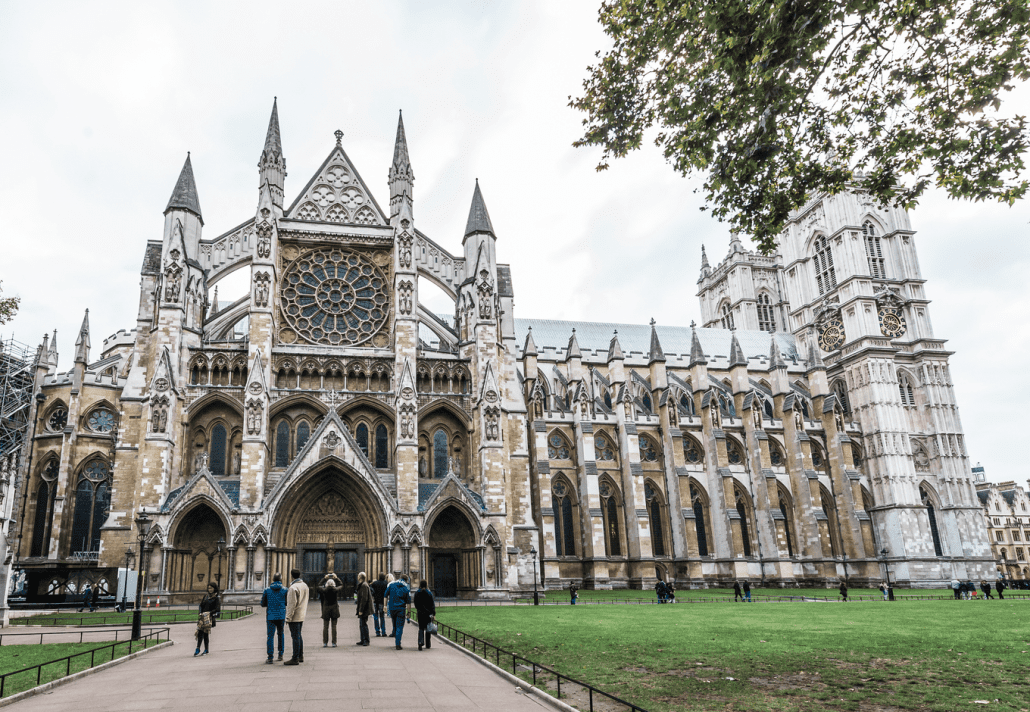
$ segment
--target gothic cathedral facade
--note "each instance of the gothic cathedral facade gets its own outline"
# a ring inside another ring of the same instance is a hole
[[[214,581],[232,602],[253,600],[276,573],[298,568],[310,580],[332,570],[351,588],[359,571],[426,578],[441,597],[508,598],[540,586],[650,587],[658,577],[686,586],[711,586],[739,577],[783,586],[890,580],[927,586],[954,578],[993,578],[994,570],[966,455],[943,342],[933,336],[907,214],[882,208],[855,194],[818,198],[792,219],[773,257],[748,252],[735,237],[727,258],[712,270],[704,255],[699,290],[704,326],[687,328],[514,318],[512,271],[498,260],[498,239],[477,182],[460,252],[454,255],[416,228],[412,169],[402,120],[398,123],[386,211],[381,208],[345,152],[340,131],[326,159],[290,206],[285,200],[286,167],[274,105],[259,168],[256,214],[222,236],[208,239],[189,156],[166,208],[163,238],[145,245],[136,327],[106,339],[98,360],[91,360],[88,312],[76,341],[73,366],[59,372],[56,334],[37,351],[31,436],[24,445],[17,559],[30,600],[58,600],[92,582],[111,592],[136,543],[139,512],[150,520],[143,534],[144,594],[174,602],[193,600]],[[209,290],[238,269],[249,274],[249,293],[229,305],[208,301]],[[454,299],[454,315],[437,315],[418,300],[425,279]]]

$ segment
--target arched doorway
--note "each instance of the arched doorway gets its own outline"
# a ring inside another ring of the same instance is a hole
[[[457,506],[451,505],[441,511],[433,521],[428,535],[430,587],[438,598],[470,597],[479,588],[482,568],[480,547],[476,547],[475,529],[468,518]]]
[[[225,548],[226,530],[222,517],[210,506],[202,501],[184,514],[175,529],[174,546],[167,563],[167,588],[170,592],[192,594],[187,598],[195,598],[205,592],[209,583],[214,582],[222,590],[227,582],[225,567],[227,558]],[[219,551],[219,540],[223,548]]]
[[[381,505],[365,483],[342,464],[330,462],[300,479],[291,488],[278,508],[274,520],[272,538],[274,545],[268,548],[266,566],[270,575],[280,571],[286,577],[292,567],[299,568],[306,583],[313,588],[329,572],[335,573],[343,582],[342,598],[351,596],[357,583],[357,574],[364,570],[372,579],[380,572],[388,571],[388,550],[383,547],[385,520]]]

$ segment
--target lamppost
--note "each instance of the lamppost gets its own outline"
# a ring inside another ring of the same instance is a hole
[[[847,556],[846,551],[843,555],[843,562],[845,581],[845,586],[849,586],[849,580],[847,564]]]
[[[222,562],[225,555],[225,545],[226,543],[224,537],[220,537],[217,543],[217,547],[219,563],[217,572],[215,573],[219,591],[221,591],[221,574]]]
[[[123,594],[121,606],[121,611],[124,612],[127,610],[127,596],[128,574],[131,559],[135,556],[131,546],[126,549],[125,555],[126,559],[125,564],[125,569],[123,589]]]
[[[883,557],[886,576],[887,580],[888,600],[893,600],[893,593],[891,585],[890,577],[889,564],[886,559],[887,555],[889,554],[889,550],[886,547],[881,549],[879,553]]]
[[[141,597],[143,581],[143,573],[142,569],[144,541],[151,522],[145,511],[141,510],[134,521],[137,528],[138,551],[137,566],[137,582],[135,594],[135,603],[133,615],[131,639],[135,641],[141,637]]]
[[[533,546],[531,545],[530,553],[533,559],[534,579],[534,605],[539,606],[539,597],[537,585],[537,557],[536,559],[537,552]]]

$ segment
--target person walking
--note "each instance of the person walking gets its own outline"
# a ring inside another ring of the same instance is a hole
[[[199,604],[199,615],[196,634],[197,646],[194,656],[209,654],[210,632],[216,624],[216,620],[220,614],[220,596],[217,587],[214,583],[209,583],[205,595]],[[203,652],[200,651],[203,644]]]
[[[370,644],[370,636],[368,624],[368,617],[374,613],[373,596],[372,591],[366,580],[366,573],[360,572],[357,578],[358,582],[355,593],[356,595],[356,611],[355,615],[359,618],[359,628],[360,640],[355,644],[368,647]]]
[[[659,605],[665,603],[666,595],[667,591],[665,582],[660,579],[656,583],[655,589]]]
[[[387,589],[395,580],[392,574],[388,573],[386,579]],[[392,617],[391,620],[391,631],[388,637],[395,638],[395,630],[393,624]],[[386,610],[387,615],[388,613],[388,600],[385,604]],[[384,591],[384,599],[385,597],[385,589]],[[384,624],[384,632],[385,630],[385,622]]]
[[[993,596],[991,594],[991,585],[984,580],[982,580],[980,584],[980,588],[984,596],[984,600],[991,599],[993,600]]]
[[[261,601],[261,606],[267,609],[266,617],[267,637],[267,664],[273,664],[274,645],[276,634],[278,639],[278,660],[283,661],[284,645],[284,630],[287,596],[287,589],[283,586],[281,573],[275,572],[272,584],[264,590]]]
[[[744,580],[743,585],[743,593],[746,598],[746,602],[751,602],[751,591],[750,584],[748,580]]]
[[[734,594],[734,602],[737,602],[739,600],[743,601],[743,596],[741,586],[739,581],[735,581],[733,586]]]
[[[839,586],[840,595],[843,601],[843,602],[847,602],[848,590],[846,583],[842,581]]]
[[[951,580],[951,587],[953,590],[955,600],[961,600],[961,595],[960,588],[961,590],[961,585],[960,581],[956,578]]]
[[[886,601],[888,600],[888,592],[886,584],[882,581],[879,588],[883,596],[883,600]]]
[[[666,583],[666,595],[668,603],[674,603],[676,602],[674,586],[672,582]]]
[[[570,593],[570,605],[576,605],[578,597],[578,593],[579,587],[574,583],[570,583],[569,589]]]
[[[413,598],[413,604],[416,610],[418,627],[418,648],[421,652],[424,646],[427,650],[431,648],[431,634],[426,628],[435,618],[435,599],[427,584],[426,580],[422,579],[419,584],[419,588]]]
[[[335,573],[328,573],[322,580],[316,591],[320,595],[321,605],[321,617],[323,621],[323,648],[328,647],[330,641],[329,636],[330,626],[332,630],[332,647],[337,647],[337,626],[340,615],[340,610],[338,602],[338,596],[342,583]]]
[[[90,605],[92,598],[92,588],[90,584],[87,584],[85,589],[83,591],[81,602],[82,604],[78,610],[81,613],[86,608]]]
[[[1003,591],[1006,587],[1005,582],[1001,579],[996,580],[995,588],[999,599],[1004,600]]]
[[[292,646],[292,657],[283,665],[298,665],[304,661],[303,650],[302,628],[309,599],[309,589],[307,585],[301,578],[301,571],[295,568],[290,570],[292,580],[287,593],[287,603],[285,619],[290,631]]]
[[[408,577],[403,574],[400,579],[390,584],[387,589],[388,610],[393,624],[395,645],[396,650],[402,650],[401,644],[406,613],[411,603],[410,590],[407,585]]]
[[[372,596],[373,610],[373,618],[376,637],[386,637],[384,610],[384,598],[387,586],[385,573],[380,572],[376,580],[370,586]]]
[[[100,587],[101,586],[97,585],[93,587],[92,593],[90,599],[90,612],[94,612],[98,607],[99,598],[100,592]]]

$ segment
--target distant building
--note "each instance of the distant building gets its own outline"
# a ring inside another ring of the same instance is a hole
[[[976,485],[977,495],[982,505],[988,536],[997,566],[998,575],[1010,580],[1030,580],[1030,497],[1025,489],[1012,481],[1001,483],[984,483]]]

